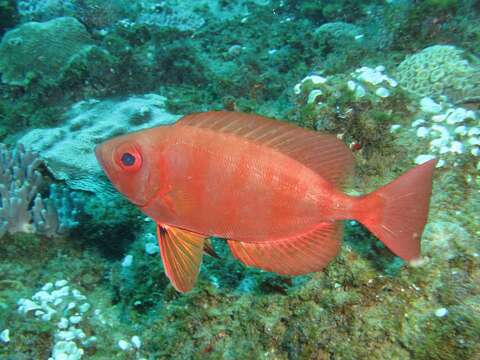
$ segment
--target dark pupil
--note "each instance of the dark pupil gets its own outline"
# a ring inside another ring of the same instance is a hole
[[[134,165],[135,161],[135,156],[129,153],[124,153],[121,158],[122,164],[126,166],[130,166]]]

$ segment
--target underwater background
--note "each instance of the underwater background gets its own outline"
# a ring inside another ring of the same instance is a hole
[[[480,1],[424,0],[305,1],[271,0],[126,1],[70,0],[0,1],[0,206],[0,359],[50,359],[480,359]],[[155,235],[156,225],[112,187],[95,160],[94,145],[114,136],[175,121],[187,113],[221,109],[254,113],[291,122],[301,127],[335,134],[351,148],[356,160],[356,174],[347,190],[348,194],[364,194],[386,184],[410,168],[434,157],[439,160],[435,173],[429,220],[422,238],[422,260],[414,266],[404,262],[355,221],[346,221],[342,251],[322,272],[296,277],[281,276],[247,267],[234,259],[223,239],[213,239],[213,245],[220,258],[205,256],[196,286],[186,294],[177,293],[165,276]]]

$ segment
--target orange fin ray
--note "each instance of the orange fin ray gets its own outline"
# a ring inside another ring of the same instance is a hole
[[[232,135],[267,146],[295,159],[316,172],[326,180],[338,186],[343,186],[348,179],[353,173],[354,158],[347,146],[333,135],[303,129],[288,123],[251,114],[221,111],[210,111],[210,112],[190,114],[178,121],[174,126],[189,126],[206,129],[220,133]]]
[[[228,240],[229,246],[234,256],[246,265],[277,273],[281,275],[300,275],[321,270],[336,256],[340,248],[342,232],[342,226],[340,222],[329,223],[322,223],[309,233],[297,237],[293,237],[267,242],[250,243]]]
[[[162,259],[167,277],[169,278],[173,286],[180,292],[188,292],[194,285],[199,272],[203,254],[205,241],[205,236],[185,230],[165,225],[157,224],[157,235]]]

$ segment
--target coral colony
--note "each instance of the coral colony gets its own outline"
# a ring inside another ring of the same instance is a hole
[[[53,336],[55,340],[52,351],[52,360],[65,359],[80,359],[89,348],[95,347],[98,338],[91,333],[96,329],[107,328],[111,326],[99,309],[94,309],[84,294],[63,279],[52,283],[47,283],[29,299],[22,298],[17,302],[19,314],[54,325],[55,329]],[[135,335],[129,340],[122,339],[118,340],[118,346],[121,350],[134,352],[138,358],[141,342],[139,336]]]
[[[12,234],[19,232],[34,233],[51,237],[63,234],[70,228],[77,224],[74,219],[76,212],[73,206],[73,200],[66,190],[62,191],[55,185],[50,186],[50,195],[46,198],[41,196],[41,188],[46,186],[46,180],[37,169],[41,162],[37,153],[26,151],[22,145],[18,145],[15,150],[8,150],[5,144],[0,144],[0,197],[1,201],[0,216],[0,238],[7,233]]]
[[[473,161],[480,166],[480,130],[479,117],[476,111],[453,105],[446,96],[440,96],[438,102],[427,96],[419,99],[415,109],[417,114],[411,123],[412,135],[416,137],[421,141],[428,141],[429,154],[418,155],[415,159],[415,163],[419,164],[436,157],[440,159],[438,167],[444,166],[446,160],[457,166],[473,157]],[[347,88],[354,96],[354,102],[371,101],[377,105],[382,98],[394,97],[398,81],[386,75],[384,66],[378,66],[374,68],[362,67],[355,70],[346,81]],[[320,107],[325,106],[322,102],[335,92],[346,91],[334,80],[315,74],[306,77],[294,87],[294,91],[297,96],[302,96],[306,91],[307,103]],[[433,47],[424,51],[426,55],[419,56],[403,63],[399,67],[398,71],[410,72],[418,66],[420,59],[426,61],[432,58],[431,52],[453,54],[458,58],[461,53],[451,47]],[[421,93],[436,93],[427,91],[428,82],[415,78],[410,81],[419,83],[422,85],[413,85],[407,82],[407,87],[412,86]],[[391,132],[397,131],[403,125],[399,124],[393,124],[389,127]],[[465,68],[467,63],[463,60],[456,60]],[[380,103],[379,107],[385,109],[385,104]],[[407,76],[399,72],[399,76],[404,78]],[[447,69],[452,72],[450,62]],[[465,77],[469,74],[465,69]],[[469,89],[461,88],[462,92]],[[460,66],[456,71],[462,71]],[[435,61],[439,58],[433,57]],[[450,57],[448,61],[453,62]]]

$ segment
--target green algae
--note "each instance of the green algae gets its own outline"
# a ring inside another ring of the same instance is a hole
[[[8,29],[14,26],[18,20],[18,16],[17,11],[14,0],[0,0],[0,37]]]
[[[175,292],[163,274],[158,256],[140,256],[141,243],[131,244],[139,250],[134,253],[134,264],[129,276],[120,265],[113,266],[110,285],[100,279],[113,264],[106,264],[98,272],[98,266],[87,266],[85,255],[76,260],[67,254],[59,256],[50,251],[39,258],[39,264],[49,263],[52,269],[62,264],[63,269],[60,277],[67,275],[78,280],[87,293],[102,287],[105,294],[111,285],[115,295],[99,307],[104,311],[120,300],[123,304],[124,323],[117,326],[126,327],[133,321],[140,327],[144,350],[156,358],[167,358],[173,353],[179,358],[236,358],[240,356],[259,358],[307,358],[317,353],[326,359],[398,358],[429,358],[429,353],[444,359],[473,355],[476,351],[479,321],[472,308],[480,290],[476,281],[464,286],[466,280],[460,276],[447,282],[445,264],[439,269],[434,263],[419,269],[403,266],[394,277],[376,269],[373,262],[346,247],[324,272],[310,276],[306,283],[280,291],[266,293],[259,288],[255,293],[237,294],[229,292],[227,288],[215,288],[208,280],[207,273],[202,272],[199,282],[192,292],[182,295]],[[10,329],[23,336],[32,336],[38,354],[47,354],[51,342],[50,327],[46,324],[28,321],[10,311],[7,318]],[[14,242],[11,246],[39,246],[26,237]],[[435,316],[435,309],[446,305],[450,312],[442,319]],[[466,266],[465,271],[469,279],[474,273],[478,277],[478,259],[476,267]],[[89,356],[100,359],[104,349],[90,349]],[[447,292],[457,293],[462,286],[461,298],[449,301]],[[99,261],[98,254],[89,253],[92,265]],[[15,342],[20,351],[26,351],[25,343]],[[51,272],[46,268],[43,277],[51,278]],[[7,286],[0,291],[3,297],[7,289],[18,291]],[[27,297],[28,285],[20,293]],[[88,275],[98,279],[84,282]],[[124,271],[123,279],[113,274]],[[63,265],[67,259],[71,264],[67,269]],[[73,245],[66,243],[61,248],[67,249]],[[107,340],[102,346],[112,346]],[[17,262],[16,269],[24,266]],[[440,288],[434,284],[438,278]],[[31,274],[38,273],[30,267]],[[38,282],[36,275],[32,282]]]
[[[82,198],[83,202],[83,207],[79,219],[82,226],[72,232],[72,236],[79,239],[88,246],[94,246],[108,258],[118,259],[122,254],[125,248],[135,239],[136,235],[140,228],[144,217],[139,210],[125,199],[117,195],[106,197],[108,206],[97,198],[91,195],[86,195]]]

